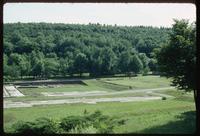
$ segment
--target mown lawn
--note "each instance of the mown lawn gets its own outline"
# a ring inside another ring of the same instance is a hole
[[[165,89],[167,90],[155,91],[156,92],[171,95],[175,97],[174,99],[160,100],[149,101],[143,102],[127,102],[123,103],[117,102],[113,102],[93,104],[72,104],[52,105],[48,105],[25,108],[18,108],[4,109],[3,113],[4,115],[4,128],[5,132],[9,132],[12,130],[11,125],[16,122],[20,120],[27,121],[33,121],[37,118],[42,117],[46,117],[58,120],[61,118],[72,115],[82,115],[85,110],[91,113],[97,110],[101,110],[103,114],[108,115],[115,117],[119,119],[125,119],[126,121],[125,125],[115,127],[114,130],[115,133],[193,133],[195,130],[195,107],[192,93],[183,93],[183,91],[178,91],[175,89]],[[44,92],[86,91],[108,91],[113,92],[118,91],[129,90],[129,86],[132,86],[133,89],[144,89],[151,88],[170,87],[170,80],[162,77],[156,76],[137,76],[139,77],[125,78],[103,78],[95,80],[82,80],[86,85],[65,85],[61,87],[57,88],[47,88],[21,89],[20,91],[26,95],[25,97],[17,98],[6,98],[7,100],[18,101],[40,100],[57,99],[63,99],[66,97],[50,97],[44,96],[39,93]],[[111,95],[105,97],[139,96],[143,96],[148,95],[143,92],[133,94],[129,94]],[[104,97],[106,96],[91,96],[93,98]]]
[[[27,95],[31,95],[33,93],[50,92],[67,92],[82,91],[95,91],[95,89],[100,89],[97,87],[90,86],[77,84],[71,85],[71,84],[69,85],[64,85],[57,87],[51,88],[47,87],[43,88],[19,88],[19,89],[23,94]]]
[[[181,101],[169,99],[170,100],[159,100],[144,102],[130,102],[122,103],[118,102],[106,103],[100,103],[92,105],[88,104],[69,104],[57,105],[41,106],[26,108],[22,108],[4,109],[4,128],[7,133],[11,130],[10,126],[15,122],[21,120],[28,121],[32,121],[39,117],[46,117],[55,119],[59,119],[71,115],[82,115],[85,109],[89,112],[93,112],[99,109],[104,114],[108,115],[113,116],[120,119],[125,119],[126,121],[125,125],[120,126],[116,126],[114,130],[116,134],[117,133],[166,133],[170,132],[177,133],[193,133],[195,130],[195,117],[193,113],[190,122],[190,126],[188,129],[188,124],[181,123],[182,127],[178,130],[177,127],[181,127],[173,124],[173,128],[169,127],[171,122],[179,122],[184,121],[185,118],[180,118],[184,112],[194,112],[195,109],[194,102],[186,101]],[[169,126],[165,129],[168,131],[160,131],[160,127],[162,127],[165,125]],[[156,131],[155,127],[158,128]],[[153,130],[150,129],[153,128]]]
[[[138,77],[134,77],[128,78],[129,77],[123,78],[105,78],[101,80],[108,82],[109,83],[110,83],[122,85],[126,86],[130,86],[134,89],[141,89],[154,88],[169,87],[170,85],[170,79],[164,78],[166,77],[154,76],[136,76]]]
[[[41,92],[65,92],[82,91],[80,92],[89,91],[121,91],[130,89],[129,86],[132,86],[132,89],[146,89],[150,88],[169,87],[170,81],[170,80],[163,77],[155,76],[139,76],[137,77],[132,77],[131,79],[127,78],[102,78],[98,80],[93,79],[87,80],[83,80],[83,82],[87,85],[75,84],[63,85],[59,87],[51,88],[48,87],[44,88],[19,88],[19,89],[25,96],[24,98],[20,98],[22,100],[30,99],[30,100],[34,99],[38,100],[36,99],[44,98],[45,100],[45,96],[42,95]],[[19,98],[8,98],[9,99],[15,100],[19,100]]]

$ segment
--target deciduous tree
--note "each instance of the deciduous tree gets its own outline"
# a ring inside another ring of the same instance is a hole
[[[195,102],[197,101],[197,97],[196,78],[196,29],[195,24],[189,24],[188,20],[174,20],[175,22],[173,25],[169,43],[161,48],[157,53],[157,58],[160,70],[162,72],[168,77],[173,77],[173,82],[172,80],[173,85],[179,88],[180,89],[187,91],[194,91],[194,96]]]

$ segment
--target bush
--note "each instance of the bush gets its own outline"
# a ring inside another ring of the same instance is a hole
[[[116,120],[112,117],[105,115],[104,115],[99,111],[95,111],[94,113],[90,114],[84,114],[84,116],[69,116],[65,118],[63,118],[60,122],[51,120],[52,119],[44,118],[45,117],[36,119],[34,122],[24,122],[22,121],[18,122],[12,126],[14,130],[13,132],[15,133],[22,134],[46,134],[65,133],[111,133],[113,132],[113,128],[116,126],[125,124],[125,120]]]
[[[83,133],[81,134],[86,133],[88,134],[89,133],[94,133],[92,134],[97,133],[98,133],[98,129],[97,129],[92,125],[91,125],[87,127],[78,126],[68,132],[73,133]]]
[[[118,123],[120,125],[124,125],[126,121],[127,120],[121,119],[123,120],[119,120]]]
[[[162,97],[162,100],[166,100],[167,98],[166,97]]]
[[[94,113],[90,114],[84,114],[84,116],[70,116],[66,118],[63,118],[60,124],[60,128],[65,132],[80,133],[85,133],[89,132],[94,133],[109,133],[113,132],[113,130],[114,126],[118,125],[122,125],[115,121],[114,122],[114,118],[104,115],[99,111],[95,111]]]
[[[37,133],[49,134],[53,134],[57,132],[58,128],[58,127],[57,123],[50,119],[43,117],[44,118],[40,118],[36,119],[34,127],[34,129],[36,132]]]
[[[22,134],[27,134],[34,133],[33,126],[32,128],[33,124],[34,123],[29,122],[19,121],[18,122],[12,125],[13,130],[14,129],[13,133]]]
[[[39,118],[34,122],[26,122],[20,121],[16,123],[13,125],[14,133],[23,134],[31,134],[29,133],[34,134],[54,134],[58,132],[58,128],[55,122],[47,118]]]
[[[84,117],[80,116],[68,116],[70,117],[63,118],[60,124],[60,128],[67,132],[68,132],[72,129],[74,129],[79,126],[81,126],[86,123],[86,119]]]

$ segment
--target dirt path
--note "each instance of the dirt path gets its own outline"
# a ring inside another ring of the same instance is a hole
[[[91,99],[85,98],[69,99],[53,100],[41,101],[37,101],[21,102],[16,102],[8,101],[4,101],[4,108],[9,108],[26,107],[30,107],[38,105],[42,105],[59,104],[63,104],[76,103],[80,103],[95,104],[101,102],[123,102],[140,101],[156,100],[160,100],[162,98],[160,97],[119,97],[115,98],[97,98]]]
[[[166,88],[162,88],[146,89],[130,90],[123,91],[117,92],[116,91],[114,92],[98,91],[94,91],[78,92],[75,91],[71,92],[42,92],[43,95],[48,96],[59,96],[74,97],[79,97],[94,96],[101,96],[110,95],[125,94],[136,93],[141,92],[145,92],[149,94],[157,95],[167,97],[173,97],[169,95],[165,95],[160,93],[154,93],[151,91],[165,90],[169,89],[173,89],[175,87],[164,87]]]

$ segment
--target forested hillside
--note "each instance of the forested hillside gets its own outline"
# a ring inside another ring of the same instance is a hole
[[[153,57],[153,50],[167,43],[169,38],[170,28],[160,28],[137,26],[138,27],[114,26],[95,24],[82,25],[70,24],[33,23],[14,23],[12,24],[4,24],[3,42],[4,64],[4,79],[18,78],[28,76],[33,76],[36,78],[55,76],[64,76],[76,74],[88,73],[92,76],[110,75],[124,73],[122,74],[137,73],[146,73],[149,71],[156,71],[156,61]]]

